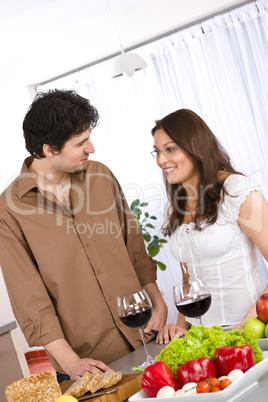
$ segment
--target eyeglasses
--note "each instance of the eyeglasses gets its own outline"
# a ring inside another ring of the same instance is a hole
[[[180,147],[169,147],[164,150],[153,150],[151,153],[151,155],[155,158],[159,158],[159,157],[161,153],[162,152],[166,157],[170,156],[176,152]]]

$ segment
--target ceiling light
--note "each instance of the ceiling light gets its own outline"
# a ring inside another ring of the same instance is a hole
[[[146,67],[147,67],[147,65],[145,61],[142,57],[135,53],[130,52],[124,53],[126,52],[122,52],[122,54],[116,57],[112,60],[111,69],[111,77],[114,78],[123,75],[130,77],[134,74],[134,72],[142,69]]]
[[[124,75],[130,77],[134,74],[135,71],[138,71],[146,67],[147,67],[147,63],[142,57],[135,53],[131,52],[125,52],[121,42],[115,21],[110,5],[109,0],[107,0],[108,5],[114,26],[121,50],[121,54],[112,59],[111,64],[111,78],[115,78]]]

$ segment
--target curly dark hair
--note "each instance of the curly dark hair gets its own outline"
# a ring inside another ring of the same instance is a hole
[[[43,145],[48,143],[55,152],[60,152],[68,140],[73,137],[80,134],[88,129],[93,129],[98,124],[99,116],[97,109],[91,105],[89,100],[80,96],[75,90],[63,90],[53,89],[46,92],[38,92],[28,110],[23,122],[23,131],[25,140],[26,148],[31,155],[38,159],[45,157],[43,153]]]
[[[158,129],[163,129],[168,136],[183,150],[191,157],[199,173],[199,180],[196,213],[194,219],[196,229],[201,231],[200,222],[205,220],[207,224],[212,224],[216,222],[218,214],[218,207],[221,197],[221,192],[226,193],[223,182],[218,180],[218,171],[224,171],[228,174],[242,174],[234,169],[230,161],[229,156],[208,126],[197,114],[190,110],[186,109],[180,109],[155,122],[156,124],[151,131],[153,137]],[[187,197],[185,189],[181,183],[175,184],[169,184],[164,176],[165,184],[168,198],[171,204],[167,219],[162,228],[164,235],[170,236],[183,222],[186,210],[185,206]]]

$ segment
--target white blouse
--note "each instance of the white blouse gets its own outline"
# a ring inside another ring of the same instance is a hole
[[[183,224],[172,234],[169,242],[171,251],[175,258],[182,262],[187,263],[190,276],[196,271],[197,277],[201,273],[210,290],[212,298],[211,306],[207,313],[201,318],[204,326],[221,325],[229,325],[234,326],[242,320],[246,313],[259,297],[264,287],[260,284],[258,269],[258,254],[256,246],[241,229],[238,223],[238,217],[240,208],[249,193],[257,189],[256,187],[251,187],[249,179],[240,175],[232,174],[225,180],[224,187],[229,194],[225,194],[224,199],[220,205],[217,221],[212,225],[202,224],[203,231],[196,231],[194,223]],[[197,324],[197,320],[192,318],[186,318],[192,324]]]

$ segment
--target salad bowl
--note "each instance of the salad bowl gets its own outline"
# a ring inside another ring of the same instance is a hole
[[[166,398],[152,398],[145,394],[143,390],[140,391],[129,398],[129,402],[146,402],[143,400],[147,400],[151,402],[177,402],[181,401],[190,402],[230,402],[234,401],[253,387],[257,385],[259,380],[268,370],[268,351],[263,351],[263,360],[251,368],[245,373],[237,381],[233,382],[230,386],[223,390],[215,393],[208,393],[187,395],[170,397]],[[246,401],[245,397],[245,394],[242,400]]]

